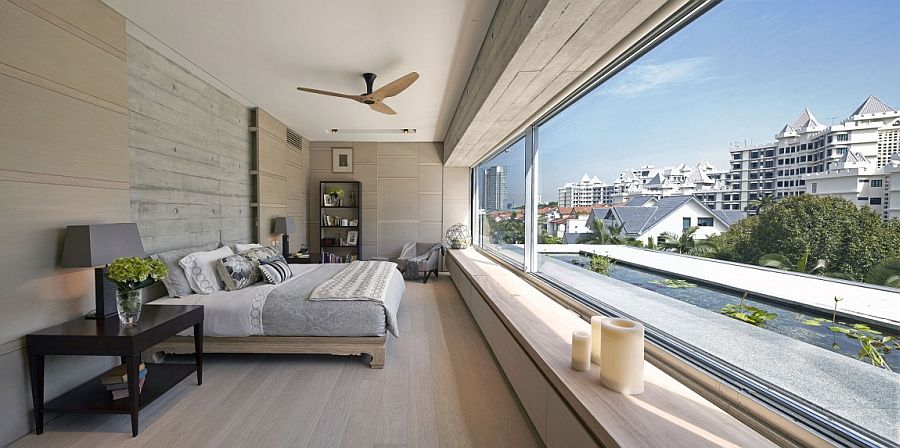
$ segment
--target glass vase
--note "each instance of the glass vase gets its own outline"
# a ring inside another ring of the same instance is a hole
[[[126,326],[132,326],[137,325],[140,316],[142,304],[140,290],[119,290],[117,293],[117,309],[118,315],[121,325]]]

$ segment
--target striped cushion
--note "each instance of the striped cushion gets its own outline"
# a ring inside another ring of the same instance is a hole
[[[267,262],[260,262],[260,269],[267,282],[273,284],[278,284],[285,281],[293,275],[287,263],[282,257],[280,260],[274,260]]]

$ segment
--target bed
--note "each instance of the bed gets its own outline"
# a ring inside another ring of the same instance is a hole
[[[263,282],[235,291],[220,291],[205,295],[197,294],[176,298],[166,296],[150,302],[146,306],[157,306],[195,304],[204,306],[204,351],[208,353],[293,353],[347,355],[369,355],[371,368],[383,368],[385,360],[385,346],[389,333],[399,337],[396,318],[405,285],[400,272],[394,268],[383,270],[380,276],[365,275],[367,271],[358,271],[364,275],[347,275],[356,265],[338,264],[304,265],[293,263],[289,267],[294,275],[281,284],[273,285]],[[188,330],[152,348],[151,352],[194,353],[192,330]],[[384,299],[378,300],[341,296],[341,291],[352,289],[352,285],[334,283],[340,278],[345,281],[369,283]],[[322,283],[338,288],[330,290],[334,296],[322,296]]]

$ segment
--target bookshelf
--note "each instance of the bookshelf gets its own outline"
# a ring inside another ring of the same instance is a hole
[[[361,183],[357,181],[320,181],[319,195],[320,209],[320,224],[319,229],[320,237],[320,263],[345,263],[359,259],[362,240],[361,211]]]

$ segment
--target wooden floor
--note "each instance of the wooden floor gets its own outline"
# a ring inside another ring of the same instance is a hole
[[[128,415],[63,415],[46,424],[43,436],[31,434],[14,443],[14,447],[242,447],[455,447],[538,447],[541,442],[519,406],[471,316],[446,273],[425,285],[409,281],[398,315],[401,338],[388,340],[387,363],[383,370],[370,369],[362,358],[315,355],[207,355],[203,386],[197,386],[193,375],[148,407],[140,414],[141,433],[132,439]]]

